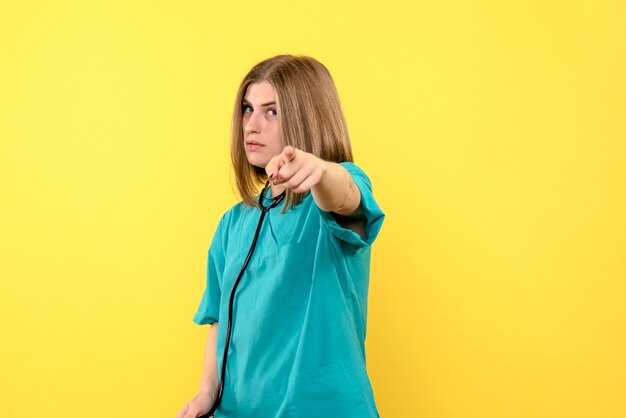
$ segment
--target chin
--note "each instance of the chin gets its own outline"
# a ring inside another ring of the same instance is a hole
[[[259,169],[264,170],[267,164],[267,162],[266,161],[262,161],[257,159],[248,157],[247,159],[249,163],[250,164],[255,167]]]

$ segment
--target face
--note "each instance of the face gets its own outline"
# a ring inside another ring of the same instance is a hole
[[[244,146],[248,162],[257,167],[264,168],[272,157],[282,152],[283,148],[278,114],[279,110],[277,105],[273,86],[267,80],[252,84],[247,87],[242,104],[243,110],[243,120]]]

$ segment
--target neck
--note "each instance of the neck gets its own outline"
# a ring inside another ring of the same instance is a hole
[[[285,187],[270,185],[271,193],[272,193],[272,197],[276,197],[277,196],[285,190]]]

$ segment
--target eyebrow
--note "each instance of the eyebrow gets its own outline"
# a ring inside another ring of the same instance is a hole
[[[271,105],[275,105],[276,103],[275,101],[271,101],[266,103],[260,104],[260,107],[266,107]],[[248,105],[252,106],[252,104],[248,101],[245,99],[243,99],[243,105]]]

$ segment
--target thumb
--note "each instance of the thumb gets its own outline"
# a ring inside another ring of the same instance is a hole
[[[198,414],[197,415],[197,411],[193,408],[190,407],[187,412],[185,416],[184,414],[184,418],[196,418]]]
[[[189,403],[187,402],[181,410],[177,413],[176,418],[185,418],[189,408]]]

